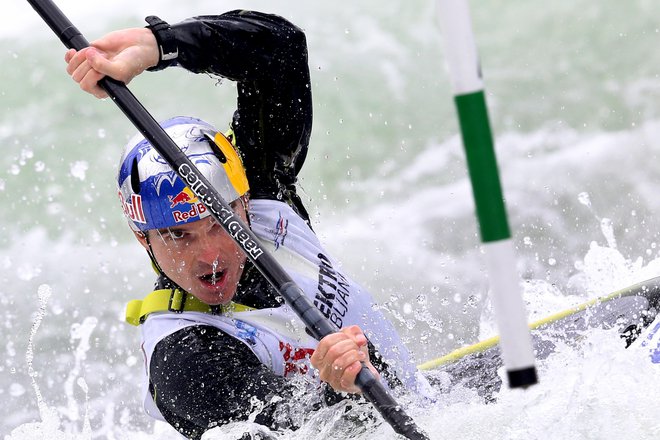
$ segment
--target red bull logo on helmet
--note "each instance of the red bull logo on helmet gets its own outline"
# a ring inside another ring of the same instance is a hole
[[[178,207],[180,208],[172,211],[172,215],[175,222],[179,223],[188,221],[193,218],[198,217],[207,211],[206,206],[202,203],[199,200],[187,186],[175,196],[168,196],[171,210]]]
[[[142,201],[142,197],[140,195],[134,194],[131,195],[130,202],[124,199],[120,190],[118,194],[125,216],[131,220],[136,223],[141,223],[146,224],[146,221],[143,209]]]
[[[193,194],[191,192],[188,188],[186,188],[175,196],[168,196],[170,203],[170,208],[172,209],[181,204],[188,204],[193,203],[197,201],[197,197]]]

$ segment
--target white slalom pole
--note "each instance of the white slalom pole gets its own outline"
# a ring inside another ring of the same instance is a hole
[[[485,250],[493,304],[500,335],[500,346],[510,388],[525,387],[538,383],[530,331],[528,327],[524,303],[519,285],[519,278],[515,268],[515,255],[504,203],[486,105],[479,60],[472,28],[467,0],[438,0],[446,58],[449,69],[457,111],[471,179],[482,243]]]

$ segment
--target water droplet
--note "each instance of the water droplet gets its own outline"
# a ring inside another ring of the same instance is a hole
[[[21,385],[17,383],[14,383],[10,385],[9,390],[9,394],[13,397],[17,397],[22,396],[26,392],[25,388]]]
[[[614,234],[613,225],[611,219],[607,218],[603,218],[601,221],[601,231],[606,239],[610,248],[614,249],[618,248]]]
[[[16,355],[16,351],[14,347],[14,343],[11,341],[9,341],[6,346],[6,350],[7,356],[12,357]]]
[[[29,281],[40,275],[42,269],[38,266],[34,266],[29,263],[26,263],[18,268],[17,273],[18,278],[23,281]]]
[[[578,194],[578,201],[582,204],[586,206],[591,207],[591,203],[589,193],[585,192],[582,192]]]
[[[76,382],[78,386],[82,389],[85,394],[87,394],[89,390],[88,386],[84,378],[80,377],[79,377]]]
[[[72,163],[70,167],[70,172],[72,177],[76,178],[82,181],[84,181],[86,177],[86,171],[88,170],[89,166],[86,161],[77,161]]]

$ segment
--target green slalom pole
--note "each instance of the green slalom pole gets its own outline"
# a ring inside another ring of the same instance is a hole
[[[485,99],[483,83],[467,0],[438,0],[446,58],[449,69],[463,142],[465,148],[483,249],[486,255],[491,294],[500,336],[500,346],[510,388],[526,387],[538,383],[530,331],[527,325],[527,319],[515,264],[514,246],[511,237],[499,176]]]

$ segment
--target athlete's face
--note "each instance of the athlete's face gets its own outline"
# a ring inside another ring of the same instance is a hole
[[[209,216],[201,220],[174,227],[147,231],[154,257],[165,274],[176,284],[202,301],[210,305],[227,304],[234,298],[246,258],[236,243],[216,221],[213,217]],[[246,221],[246,211],[241,202],[237,201],[232,206],[237,215]],[[145,248],[150,249],[144,236],[136,234],[138,239]]]

